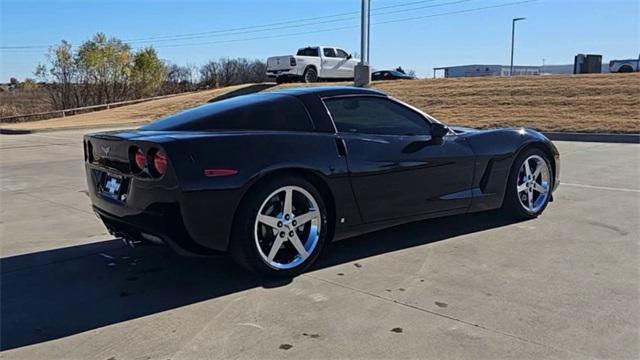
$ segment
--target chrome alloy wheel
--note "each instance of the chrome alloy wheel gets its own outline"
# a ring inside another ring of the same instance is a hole
[[[519,170],[517,180],[517,192],[520,203],[529,213],[536,213],[543,208],[550,194],[551,188],[550,189],[551,173],[549,167],[546,161],[538,155],[532,155],[525,160]]]
[[[271,193],[262,204],[255,221],[254,230],[254,237],[261,259],[270,267],[279,270],[291,269],[299,265],[309,257],[317,246],[321,229],[321,214],[316,201],[309,192],[299,186],[284,186]]]

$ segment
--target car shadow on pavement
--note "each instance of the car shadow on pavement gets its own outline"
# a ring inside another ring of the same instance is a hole
[[[133,249],[122,246],[118,239],[22,255],[0,259],[2,274],[0,286],[0,350],[7,350],[57,339],[80,333],[257,287],[274,287],[287,285],[291,280],[265,280],[243,271],[226,256],[214,258],[185,258],[173,254],[163,247],[147,246]],[[479,213],[424,221],[403,225],[331,244],[311,271],[382,254],[448,239],[458,236],[507,225],[513,223],[493,213]]]

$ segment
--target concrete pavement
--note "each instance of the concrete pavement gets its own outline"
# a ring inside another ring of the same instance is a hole
[[[263,282],[240,270],[228,258],[203,259],[179,258],[160,247],[126,248],[109,236],[89,208],[82,162],[81,136],[84,130],[0,137],[1,334],[2,357],[9,359],[58,358],[87,359],[316,358],[636,358],[640,352],[640,182],[640,146],[631,144],[575,143],[557,142],[562,158],[561,187],[543,217],[528,222],[510,223],[491,213],[446,218],[410,224],[333,244],[313,271],[287,282]]]

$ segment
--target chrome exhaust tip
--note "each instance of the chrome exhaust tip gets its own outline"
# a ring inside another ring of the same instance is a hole
[[[135,240],[127,239],[126,237],[122,237],[122,236],[120,237],[124,244],[132,248],[134,248],[138,246],[143,242],[139,240]]]
[[[154,235],[143,232],[139,233],[142,237],[143,238],[151,243],[158,245],[164,245],[164,244],[163,240],[159,237]]]

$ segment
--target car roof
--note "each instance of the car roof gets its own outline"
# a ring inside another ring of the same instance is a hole
[[[397,73],[405,75],[408,75],[405,73],[403,73],[395,69],[383,69],[379,70],[376,70],[376,72],[386,72]]]
[[[284,89],[272,91],[272,93],[292,95],[295,96],[300,96],[308,94],[314,94],[320,97],[336,96],[343,95],[381,95],[386,96],[386,94],[376,90],[366,88],[362,88],[346,86],[322,86],[318,87],[300,87]]]

